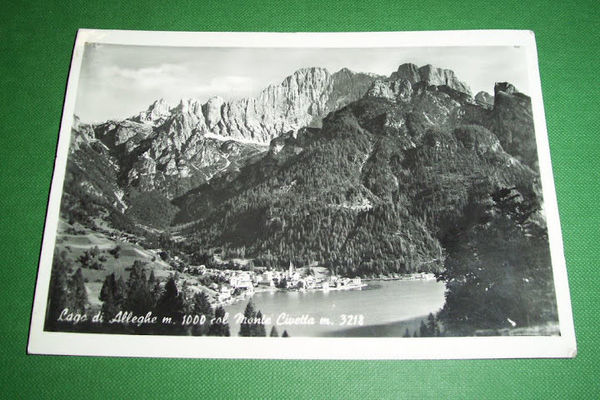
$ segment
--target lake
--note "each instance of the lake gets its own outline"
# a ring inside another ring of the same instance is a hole
[[[393,281],[370,281],[367,287],[360,289],[327,292],[317,291],[300,292],[294,291],[257,292],[252,298],[256,310],[260,310],[266,318],[270,318],[272,323],[266,323],[267,335],[275,323],[280,336],[286,329],[291,336],[401,336],[406,327],[414,329],[414,325],[420,321],[420,317],[426,316],[431,312],[435,313],[443,306],[445,286],[443,282],[432,280],[397,280]],[[230,314],[230,326],[232,336],[238,336],[239,324],[235,317],[237,313],[243,313],[249,300],[245,300],[224,307]],[[407,321],[407,326],[397,325],[401,321]],[[325,324],[323,318],[328,318],[331,324]],[[396,329],[382,329],[394,325]],[[289,324],[294,319],[300,324]],[[363,325],[359,325],[362,316]],[[312,317],[314,324],[309,324]]]

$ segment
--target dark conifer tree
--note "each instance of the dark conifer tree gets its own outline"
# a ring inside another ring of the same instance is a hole
[[[218,306],[215,311],[215,322],[210,325],[208,335],[211,336],[230,336],[229,324],[223,320],[226,314],[226,312],[222,306]]]
[[[148,287],[151,289],[153,289],[156,283],[156,276],[155,278],[154,270],[152,269],[149,276],[148,281]]]
[[[111,320],[118,314],[119,310],[114,299],[112,291],[108,291],[104,297],[103,295],[103,301],[102,305],[101,310],[103,321],[105,325],[109,325]]]
[[[103,318],[105,323],[107,323],[118,313],[120,309],[120,305],[119,303],[123,295],[119,294],[120,288],[115,277],[114,273],[109,274],[111,275],[106,276],[105,280],[101,289],[99,299],[103,302],[102,309]]]
[[[119,278],[116,283],[116,290],[114,294],[114,297],[117,304],[121,307],[124,303],[126,294],[127,294],[127,286],[125,282],[124,281],[122,276],[119,276]]]
[[[150,289],[148,288],[146,276],[144,269],[144,263],[136,259],[131,269],[129,278],[127,282],[127,294],[125,304],[123,308],[126,311],[130,311],[136,314],[142,315],[152,310],[153,304]]]
[[[264,323],[262,322],[263,316],[261,312],[262,311],[258,311],[256,315],[257,322],[254,326],[253,332],[254,334],[253,336],[265,337],[266,335],[266,329]]]
[[[153,307],[155,308],[157,304],[159,299],[162,297],[163,291],[163,290],[159,281],[157,281],[152,289],[151,287],[151,296]]]
[[[282,337],[290,337],[287,331],[288,330],[284,330],[283,335],[282,333]]]
[[[429,336],[427,327],[424,321],[422,319],[419,330],[419,334],[421,337],[425,337]]]
[[[76,272],[71,278],[69,282],[70,291],[72,306],[72,310],[77,313],[84,314],[86,307],[88,303],[87,293],[81,268],[79,268]]]
[[[179,295],[184,306],[184,311],[187,313],[191,312],[191,311],[193,307],[193,303],[188,300],[190,297],[190,288],[188,282],[184,280],[180,292],[179,290]]]
[[[192,333],[194,336],[207,335],[210,327],[210,322],[214,316],[211,304],[210,304],[208,295],[203,292],[199,292],[194,296],[193,301],[193,305],[192,314],[200,317],[204,316],[205,320],[204,324],[200,324],[194,325],[192,329]]]
[[[66,308],[71,308],[70,303],[70,298],[68,290],[68,282],[67,271],[72,267],[72,261],[67,256],[65,250],[59,254],[54,254],[52,268],[50,287],[48,298],[47,314],[46,319],[46,326],[50,329],[55,329],[59,317],[62,311]]]
[[[165,283],[165,289],[157,304],[156,309],[157,313],[161,319],[164,317],[170,317],[175,324],[171,325],[162,325],[163,331],[169,331],[178,330],[173,327],[181,327],[181,323],[185,305],[183,299],[178,290],[173,276]]]
[[[274,325],[271,330],[269,336],[272,337],[279,337],[279,335],[275,325]]]
[[[256,318],[256,314],[252,300],[250,300],[247,305],[244,312],[244,321],[240,325],[240,330],[238,334],[239,336],[243,336],[247,337],[251,336],[255,336],[255,332],[254,323]]]
[[[435,316],[431,312],[428,317],[427,326],[427,332],[428,336],[439,336],[435,334],[439,332],[438,325]]]
[[[108,293],[111,293],[111,295],[114,293],[117,285],[114,273],[110,273],[112,274],[106,276],[104,281],[100,293],[99,298],[101,301],[105,301],[105,299]]]

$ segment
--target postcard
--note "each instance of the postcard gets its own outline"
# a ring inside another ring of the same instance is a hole
[[[545,122],[534,32],[527,31],[471,31],[343,33],[215,33],[84,30],[78,32],[71,65],[46,218],[28,345],[31,354],[206,358],[355,359],[425,359],[575,357],[576,346],[565,261]]]

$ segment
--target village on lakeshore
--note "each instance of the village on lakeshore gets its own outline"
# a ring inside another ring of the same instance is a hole
[[[213,305],[227,305],[251,296],[257,292],[280,291],[297,291],[301,292],[320,291],[327,292],[345,290],[359,290],[369,286],[366,282],[372,280],[359,277],[350,278],[333,275],[324,267],[315,266],[298,268],[291,262],[286,270],[271,270],[261,267],[255,267],[251,270],[237,269],[220,269],[208,268],[204,265],[187,267],[182,270],[184,274],[199,276],[210,276],[212,279],[223,283],[211,283],[208,288],[216,292]],[[415,273],[410,274],[379,278],[378,280],[435,280],[435,275],[428,273]],[[194,290],[193,283],[186,281],[191,289]]]
[[[208,288],[216,292],[215,303],[219,305],[228,304],[252,295],[257,292],[272,291],[327,291],[360,289],[367,286],[360,277],[351,278],[325,274],[319,267],[296,268],[291,261],[287,270],[268,270],[257,266],[253,270],[233,269],[216,269],[208,268],[204,265],[186,267],[182,272],[190,275],[209,276],[222,283],[211,283]]]
[[[90,304],[94,308],[100,307],[99,294],[104,277],[111,272],[126,279],[130,268],[134,261],[138,260],[144,263],[148,274],[152,272],[162,287],[169,278],[173,277],[179,290],[185,288],[190,296],[203,291],[207,296],[213,308],[229,305],[243,300],[261,292],[323,292],[365,289],[370,280],[425,280],[436,279],[432,273],[395,274],[375,277],[348,277],[336,275],[326,267],[316,262],[303,266],[296,266],[291,260],[287,268],[277,269],[254,265],[253,260],[246,258],[226,258],[221,254],[213,253],[209,263],[196,265],[185,260],[184,255],[178,252],[158,247],[151,248],[144,246],[143,240],[139,236],[101,227],[90,229],[77,224],[73,226],[61,220],[57,244],[59,251],[66,250],[73,259],[82,266]]]

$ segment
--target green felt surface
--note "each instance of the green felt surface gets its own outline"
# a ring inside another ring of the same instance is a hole
[[[596,1],[565,2],[508,0],[485,3],[474,1],[423,1],[412,3],[385,1],[228,1],[212,2],[190,1],[47,1],[4,1],[0,15],[0,227],[0,252],[2,259],[0,318],[0,397],[5,398],[303,398],[596,398],[600,397],[598,325],[600,306],[598,263],[600,177],[598,128],[599,52],[600,7]],[[71,54],[76,32],[79,27],[118,29],[216,31],[372,31],[504,28],[533,30],[537,36],[544,101],[571,289],[579,353],[575,360],[386,361],[260,361],[86,358],[26,355],[26,345],[42,232]]]

